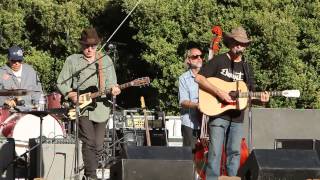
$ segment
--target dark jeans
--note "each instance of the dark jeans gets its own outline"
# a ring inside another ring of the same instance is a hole
[[[92,121],[87,117],[81,117],[79,121],[79,137],[83,144],[82,145],[82,154],[84,163],[85,175],[86,176],[92,178],[97,178],[96,173],[96,168],[97,170],[99,164],[98,163],[100,155],[103,153],[103,145],[105,134],[106,126],[106,122],[99,123]]]
[[[181,131],[183,138],[183,146],[191,146],[192,150],[196,149],[195,148],[195,145],[197,141],[197,140],[200,136],[200,130],[195,130],[187,126],[182,125],[181,127]]]

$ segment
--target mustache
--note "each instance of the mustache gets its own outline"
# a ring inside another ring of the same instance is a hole
[[[244,50],[235,50],[234,54],[239,55],[240,55],[244,54]]]

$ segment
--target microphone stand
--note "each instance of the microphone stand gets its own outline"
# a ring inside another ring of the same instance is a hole
[[[80,79],[80,72],[82,71],[78,71],[78,73],[76,75],[77,79],[76,83],[77,87],[77,95],[75,111],[76,111],[75,128],[75,171],[74,169],[75,176],[75,180],[79,180],[80,178],[79,154],[79,120],[80,112],[79,101],[80,89],[79,91],[80,85],[79,81]]]
[[[251,152],[253,149],[253,135],[252,137],[253,131],[252,133],[253,129],[252,113],[252,91],[249,91],[248,94],[248,122],[249,120],[248,125],[248,141],[249,151]]]

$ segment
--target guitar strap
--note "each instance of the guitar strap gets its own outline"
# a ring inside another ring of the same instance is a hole
[[[103,74],[103,57],[101,52],[99,52],[98,55],[98,71],[99,75],[98,73],[99,83],[99,91],[103,91],[105,87],[105,84]]]

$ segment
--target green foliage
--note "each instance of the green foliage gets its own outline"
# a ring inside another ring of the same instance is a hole
[[[222,29],[227,32],[236,26],[241,25],[245,27],[253,41],[245,54],[246,58],[253,68],[256,79],[257,90],[272,90],[299,89],[302,93],[299,99],[287,99],[279,97],[272,98],[269,107],[320,108],[320,82],[318,77],[320,72],[320,1],[304,0],[300,1],[290,0],[190,0],[142,0],[129,18],[118,31],[112,41],[117,40],[129,44],[126,48],[120,49],[119,59],[116,64],[119,82],[126,82],[136,76],[150,76],[152,80],[152,87],[148,91],[154,99],[151,109],[158,105],[163,109],[172,114],[176,114],[179,109],[177,96],[178,92],[177,78],[185,71],[183,64],[183,55],[185,50],[190,44],[194,43],[207,50],[213,37],[211,30],[212,25],[221,25]],[[0,0],[0,65],[6,61],[6,54],[9,47],[16,44],[24,48],[26,52],[26,62],[31,63],[38,71],[44,87],[48,93],[54,90],[57,76],[66,57],[71,54],[79,51],[78,39],[83,28],[95,25],[105,41],[139,0],[97,0],[93,1],[75,0]],[[227,48],[222,45],[220,53],[226,52]],[[133,106],[137,107],[138,103]]]
[[[27,62],[32,64],[39,72],[43,86],[48,93],[55,89],[55,84],[57,76],[66,57],[71,54],[79,51],[79,46],[78,41],[82,30],[86,27],[92,26],[91,22],[96,15],[103,12],[107,2],[103,0],[90,1],[76,0],[72,1],[62,0],[2,0],[0,3],[0,65],[7,61],[6,54],[9,47],[13,45],[20,45],[25,51]]]
[[[61,70],[63,63],[63,62],[51,57],[49,53],[47,52],[39,51],[34,48],[33,48],[29,50],[29,54],[25,57],[25,62],[32,65],[38,73],[41,82],[43,87],[47,92],[51,92],[53,91],[56,84],[55,81],[51,81],[54,79],[58,76],[60,68]]]
[[[257,85],[257,90],[272,90],[299,89],[303,95],[298,99],[272,98],[269,107],[318,108],[320,103],[319,94],[320,85],[319,78],[319,50],[320,46],[318,28],[319,30],[319,1],[311,2],[307,1],[303,2],[290,0],[283,1],[277,0],[268,1],[258,0],[236,0],[214,1],[210,0],[168,1],[149,1],[143,2],[133,15],[130,26],[138,31],[134,38],[145,46],[141,58],[154,65],[159,67],[158,75],[153,82],[153,87],[158,89],[161,105],[165,108],[168,101],[174,107],[166,107],[176,113],[178,109],[177,100],[177,78],[184,70],[182,66],[182,54],[179,50],[181,45],[194,41],[204,48],[208,47],[212,36],[210,30],[213,25],[221,25],[224,31],[229,31],[234,27],[240,25],[245,27],[253,40],[252,44],[246,54],[246,58],[253,67]],[[136,1],[130,0],[124,0],[123,6],[127,12],[132,8]],[[225,52],[227,48],[223,47],[221,52]]]

